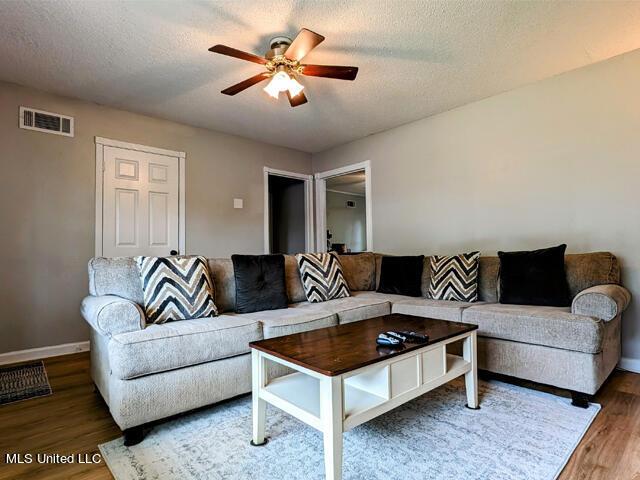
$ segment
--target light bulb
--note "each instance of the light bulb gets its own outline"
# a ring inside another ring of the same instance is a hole
[[[294,97],[300,94],[304,88],[304,86],[298,82],[295,78],[291,77],[289,81],[288,89],[291,97]]]

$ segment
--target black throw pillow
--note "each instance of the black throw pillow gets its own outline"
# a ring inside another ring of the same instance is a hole
[[[377,292],[418,297],[422,296],[422,291],[421,287],[424,256],[382,256],[380,281]]]
[[[258,311],[288,308],[288,299],[286,291],[284,261],[284,255],[232,255],[236,290],[236,313],[249,313]]]
[[[564,259],[566,243],[555,247],[531,251],[505,252],[498,252],[500,263],[500,303],[510,304],[566,307],[571,305],[571,298],[566,277]]]

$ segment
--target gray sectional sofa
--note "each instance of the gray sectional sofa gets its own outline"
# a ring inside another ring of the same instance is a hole
[[[499,261],[497,257],[480,257],[479,302],[470,303],[426,299],[430,270],[427,256],[423,276],[423,298],[377,293],[382,255],[370,253],[341,256],[344,273],[352,292],[352,297],[320,303],[307,303],[294,256],[285,256],[285,271],[290,308],[245,314],[234,314],[235,286],[231,259],[208,259],[215,288],[215,301],[221,314],[217,317],[173,322],[160,325],[146,325],[142,307],[142,291],[136,266],[133,258],[93,258],[89,264],[89,296],[82,301],[82,314],[91,327],[91,375],[129,445],[142,440],[142,425],[182,412],[230,398],[251,391],[249,342],[256,340],[362,320],[394,312],[478,324],[479,364],[481,369],[555,386],[577,392],[574,401],[583,402],[582,394],[595,394],[619,361],[621,315],[630,301],[630,293],[620,285],[620,271],[616,257],[608,252],[566,255],[565,260],[567,277],[573,300],[571,308],[506,305],[498,303]]]

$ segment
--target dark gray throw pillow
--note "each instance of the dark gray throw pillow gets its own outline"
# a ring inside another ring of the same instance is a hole
[[[259,311],[288,308],[285,278],[284,261],[284,255],[232,255],[236,290],[236,313],[249,313]]]
[[[377,292],[382,293],[394,294],[418,297],[422,297],[422,291],[421,287],[424,256],[383,256],[381,262],[381,271],[380,280]]]
[[[499,302],[505,304],[510,304],[565,307],[571,305],[571,298],[566,277],[564,259],[566,243],[555,247],[530,251],[505,252],[499,251],[498,255],[500,260],[500,295]]]

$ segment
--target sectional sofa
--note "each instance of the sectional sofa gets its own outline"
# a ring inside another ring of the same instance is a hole
[[[290,308],[245,314],[234,314],[235,286],[232,262],[228,259],[208,259],[215,287],[215,301],[221,314],[217,317],[173,322],[160,325],[146,325],[142,307],[142,292],[136,264],[132,258],[93,258],[89,264],[89,296],[82,301],[82,314],[91,327],[91,375],[116,422],[125,433],[126,444],[142,441],[144,424],[251,391],[249,342],[343,323],[359,321],[393,312],[477,324],[479,328],[479,367],[485,370],[572,390],[575,404],[586,404],[585,396],[596,393],[620,359],[620,336],[621,316],[630,301],[630,293],[620,285],[620,270],[616,256],[606,252],[566,255],[565,260],[567,278],[573,300],[571,308],[498,304],[499,262],[498,257],[481,257],[479,275],[479,302],[467,303],[428,299],[426,293],[430,275],[429,258],[425,258],[422,298],[376,293],[382,255],[371,253],[341,256],[344,274],[352,292],[352,297],[320,303],[307,303],[294,256],[285,256],[285,272]]]

